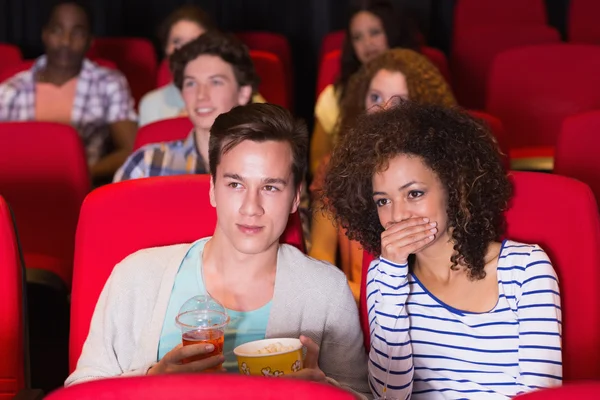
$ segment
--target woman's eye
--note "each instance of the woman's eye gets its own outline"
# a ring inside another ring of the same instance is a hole
[[[388,204],[388,199],[377,199],[375,202],[377,207],[381,207],[387,204]]]
[[[380,104],[382,101],[381,96],[377,94],[373,93],[369,95],[369,99],[372,104]]]
[[[409,198],[417,198],[421,197],[424,193],[423,191],[413,190],[409,192],[408,195]]]

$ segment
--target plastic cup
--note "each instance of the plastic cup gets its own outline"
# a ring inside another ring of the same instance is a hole
[[[182,362],[187,363],[208,358],[214,356],[223,354],[224,338],[225,329],[228,324],[230,319],[225,310],[221,305],[208,296],[196,296],[185,303],[176,319],[177,325],[182,329],[182,345],[211,344],[215,347],[212,352],[186,358]],[[218,371],[221,369],[220,365],[206,371]]]

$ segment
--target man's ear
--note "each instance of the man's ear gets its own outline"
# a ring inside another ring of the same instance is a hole
[[[292,214],[298,210],[300,204],[302,192],[304,187],[304,183],[299,183],[301,184],[297,186],[293,201],[291,211],[290,209],[290,214]]]
[[[210,182],[209,196],[211,205],[216,208],[216,203],[214,189],[214,176],[211,175]]]
[[[249,85],[244,86],[240,87],[238,94],[238,105],[245,105],[249,104],[252,98],[252,87]]]

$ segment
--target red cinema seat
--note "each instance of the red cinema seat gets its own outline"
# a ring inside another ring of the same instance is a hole
[[[288,41],[286,37],[280,34],[269,32],[255,31],[236,32],[236,36],[247,45],[250,50],[255,50],[268,52],[277,56],[283,64],[286,81],[286,89],[288,97],[287,101],[289,106],[292,104],[293,96],[293,66],[291,49]]]
[[[70,126],[56,123],[42,122],[0,122],[0,192],[11,205],[21,241],[26,267],[50,272],[60,277],[66,286],[70,288],[73,260],[75,233],[80,207],[90,188],[90,182],[85,152],[77,131]]]
[[[482,110],[485,106],[486,94],[486,87],[489,77],[491,67],[495,57],[503,51],[524,46],[553,43],[560,43],[560,36],[556,29],[544,25],[526,26],[494,25],[463,27],[455,36],[451,57],[451,65],[455,90],[459,104],[466,108]]]
[[[0,400],[10,400],[26,386],[25,377],[25,359],[26,355],[25,346],[24,309],[24,284],[23,267],[21,261],[13,219],[7,202],[0,195],[0,275],[3,279],[0,279],[0,351],[2,355],[0,359]]]
[[[572,383],[560,387],[538,390],[519,395],[513,398],[513,399],[517,400],[594,400],[600,398],[600,382],[586,382],[582,383]]]
[[[192,400],[206,400],[210,399],[231,400],[243,398],[259,398],[263,400],[302,400],[306,399],[317,400],[351,400],[355,397],[350,393],[332,385],[328,385],[296,379],[254,377],[231,374],[183,374],[181,375],[166,375],[125,378],[104,379],[75,385],[58,390],[46,397],[47,400],[95,400],[99,398],[103,400],[138,399],[159,400],[179,400],[183,397]]]
[[[259,93],[264,97],[267,102],[279,105],[289,109],[289,96],[286,87],[286,80],[284,68],[282,61],[275,55],[268,52],[256,50],[250,50],[250,55],[254,64],[256,72],[260,78]]]
[[[133,151],[134,151],[145,145],[149,144],[172,141],[179,140],[184,140],[192,130],[193,125],[189,118],[185,117],[178,117],[157,121],[143,126],[138,130],[134,144]]]
[[[600,200],[600,157],[598,157],[598,149],[600,149],[600,110],[598,110],[569,117],[564,120],[561,131],[559,135],[555,153],[554,168],[554,173],[575,178],[589,185],[593,192],[597,201]]]
[[[569,6],[567,28],[569,42],[575,43],[600,44],[600,27],[597,21],[597,16],[600,15],[600,3],[596,0],[569,0]]]
[[[600,47],[588,45],[549,44],[545,45],[523,47],[506,51],[498,55],[493,63],[489,79],[486,111],[499,118],[506,129],[511,150],[519,148],[554,147],[563,122],[566,117],[591,110],[600,109],[600,76],[597,72],[600,67]]]

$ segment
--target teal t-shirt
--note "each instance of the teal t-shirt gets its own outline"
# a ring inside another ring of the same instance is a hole
[[[181,342],[181,330],[176,324],[175,320],[181,306],[189,299],[197,295],[207,294],[202,274],[202,255],[204,247],[209,238],[205,238],[194,243],[189,249],[180,266],[174,282],[161,333],[158,349],[158,360]],[[271,301],[261,308],[247,312],[242,312],[226,309],[231,320],[225,331],[224,350],[225,362],[223,366],[229,372],[238,372],[237,360],[233,352],[234,348],[242,344],[252,341],[264,339],[271,307]]]

